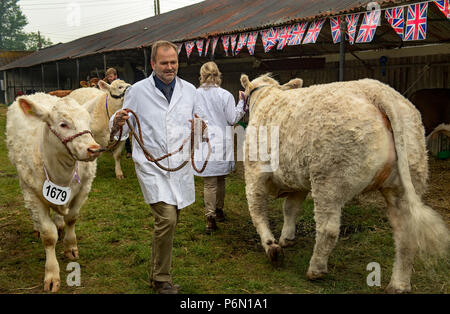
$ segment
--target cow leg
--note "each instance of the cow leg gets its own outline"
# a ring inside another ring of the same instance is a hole
[[[417,248],[409,237],[406,228],[406,223],[409,213],[404,200],[403,201],[397,192],[386,188],[382,193],[386,200],[387,204],[387,217],[393,229],[393,232],[395,244],[395,258],[391,280],[386,290],[390,293],[401,293],[410,292],[411,290],[410,280],[413,267],[413,261]]]
[[[283,247],[287,247],[291,246],[295,244],[295,239],[296,219],[301,207],[301,205],[308,193],[307,191],[298,191],[300,192],[290,193],[284,201],[283,206],[284,222],[279,243]]]
[[[122,171],[120,162],[121,156],[121,154],[123,150],[125,145],[125,141],[121,141],[114,150],[113,152],[112,152],[115,163],[115,170],[116,178],[119,179],[119,180],[124,178],[124,175]]]
[[[278,244],[273,235],[270,229],[266,211],[267,211],[267,192],[265,186],[265,177],[252,174],[251,176],[246,174],[246,192],[250,216],[259,236],[260,236],[262,245],[271,262],[275,265],[281,263],[283,258],[282,248]]]
[[[64,253],[65,257],[71,260],[78,259],[79,255],[75,230],[75,223],[78,217],[81,206],[86,201],[90,187],[89,185],[88,189],[84,186],[77,196],[72,200],[69,212],[64,218],[66,226],[66,230],[65,235],[63,242],[64,246]]]
[[[59,213],[54,213],[53,217],[53,221],[57,227],[58,233],[58,238],[63,238],[64,234],[64,230],[65,226],[64,218],[63,216],[58,214]]]
[[[328,271],[327,266],[329,255],[335,246],[338,239],[340,228],[340,221],[342,208],[346,201],[350,199],[354,196],[355,192],[351,191],[350,184],[345,189],[339,184],[335,182],[318,182],[312,185],[312,196],[314,200],[314,218],[316,226],[316,231],[315,244],[308,271],[306,275],[308,279],[312,280],[322,278]]]

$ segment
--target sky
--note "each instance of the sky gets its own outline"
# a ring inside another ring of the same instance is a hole
[[[27,17],[28,25],[24,27],[24,32],[35,32],[39,31],[44,36],[51,39],[54,44],[67,42],[116,27],[154,16],[154,0],[20,0],[18,3],[22,10],[23,14]],[[160,0],[160,12],[165,13],[176,9],[194,4],[203,0]]]

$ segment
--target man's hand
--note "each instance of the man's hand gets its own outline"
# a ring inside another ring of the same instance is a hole
[[[121,127],[125,124],[125,121],[129,119],[128,113],[129,112],[125,109],[118,111],[115,116],[114,121],[114,125]]]

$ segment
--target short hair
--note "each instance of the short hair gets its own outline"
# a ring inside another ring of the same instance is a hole
[[[107,75],[111,74],[117,75],[117,72],[115,68],[111,67],[107,69],[105,73],[105,76],[109,76]]]
[[[163,47],[169,48],[173,48],[175,51],[176,52],[178,51],[178,47],[174,44],[171,42],[163,40],[160,40],[153,43],[151,53],[151,61],[156,62],[156,55],[158,48]]]
[[[200,70],[200,74],[199,81],[200,79],[200,84],[216,85],[220,86],[222,82],[221,75],[222,77],[222,73],[220,72],[216,63],[212,61],[211,61],[202,65],[202,66]]]

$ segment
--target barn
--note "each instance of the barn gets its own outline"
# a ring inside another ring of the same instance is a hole
[[[130,83],[136,82],[150,74],[149,60],[152,43],[161,39],[170,40],[179,46],[179,76],[198,86],[199,69],[203,63],[214,59],[223,74],[223,86],[237,96],[240,89],[240,75],[245,72],[251,79],[270,71],[281,84],[295,77],[303,78],[304,86],[370,77],[388,84],[408,98],[423,90],[450,90],[450,52],[449,11],[442,12],[436,1],[404,0],[381,0],[376,3],[366,0],[339,0],[319,1],[297,0],[207,0],[190,6],[69,42],[42,49],[32,54],[0,66],[0,72],[7,103],[11,103],[19,91],[24,93],[78,88],[81,80],[103,76],[106,69],[111,66],[118,69],[120,78]],[[360,203],[351,203],[341,229],[343,253],[333,259],[333,270],[346,281],[341,285],[332,278],[315,285],[302,282],[296,286],[310,253],[314,236],[311,202],[300,219],[298,232],[302,241],[297,247],[299,253],[288,252],[296,267],[283,268],[278,274],[268,265],[260,262],[258,242],[248,217],[242,179],[232,177],[229,198],[229,220],[215,238],[209,239],[203,236],[203,207],[197,204],[184,212],[176,245],[177,276],[189,293],[303,293],[379,292],[378,287],[368,287],[365,280],[367,273],[364,267],[373,261],[381,261],[384,286],[387,276],[383,274],[390,266],[384,262],[393,247],[385,218],[376,208],[385,206],[371,196],[367,198],[367,212],[362,213],[354,208]],[[135,192],[139,189],[134,176],[114,185],[105,173],[99,173],[87,208],[83,215],[83,231],[86,259],[82,261],[84,286],[80,288],[65,287],[65,292],[100,293],[146,292],[148,288],[144,280],[149,249],[146,245],[152,229],[140,223],[152,224]],[[15,225],[3,221],[16,215],[17,198],[5,188],[7,203],[1,204],[6,214],[0,213],[0,233],[6,240],[0,243],[0,255],[6,262],[3,282],[8,282],[0,293],[29,288],[31,292],[38,292],[36,270],[23,262],[30,249],[27,244],[36,241],[26,234],[28,226],[15,230]],[[397,33],[387,13],[394,14],[395,9],[402,7],[404,26],[406,30],[408,8],[426,3],[426,31],[406,39],[406,32]],[[425,200],[448,219],[448,160],[438,163],[438,176],[432,178],[435,187]],[[416,275],[420,280],[416,292],[448,293],[448,281],[437,275],[431,281],[419,267]],[[280,44],[282,32],[296,27],[304,32],[299,44]],[[450,149],[450,141],[442,135],[435,143],[434,154]],[[1,168],[0,181],[16,185],[12,170]],[[359,31],[368,23],[376,31],[358,43]],[[32,280],[13,272],[27,267],[33,270]],[[335,40],[345,32],[353,34],[354,42]],[[383,237],[364,239],[361,235],[381,233]],[[308,30],[313,28],[313,37],[310,43],[305,42]],[[111,167],[108,160],[102,159],[100,166]],[[273,45],[269,42],[270,32],[276,34]],[[379,12],[379,20],[365,21],[365,16],[375,18]],[[134,173],[130,162],[126,165],[128,173]],[[246,34],[246,43],[236,52],[242,41]],[[254,44],[249,39],[256,33]],[[352,254],[356,247],[360,253]]]

